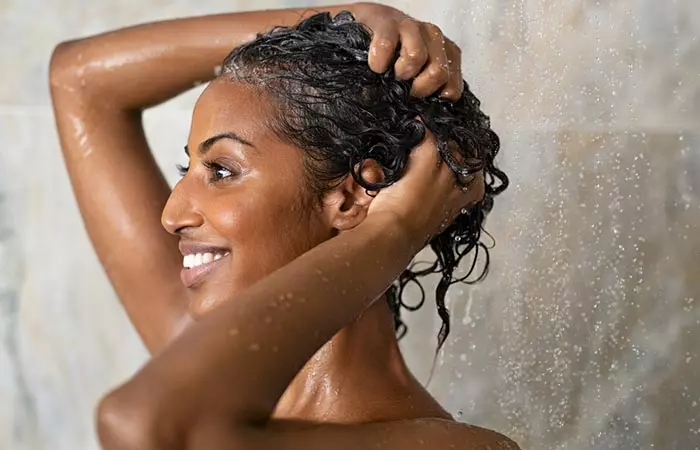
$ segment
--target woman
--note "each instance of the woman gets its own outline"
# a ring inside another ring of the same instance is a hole
[[[389,7],[366,3],[329,8],[336,17],[296,9],[232,14],[147,24],[57,46],[51,62],[51,84],[57,124],[70,177],[89,233],[107,273],[138,332],[154,357],[133,379],[104,398],[99,407],[99,435],[104,448],[288,449],[423,448],[517,448],[511,441],[495,432],[455,422],[411,375],[400,354],[396,340],[402,287],[425,272],[441,272],[437,307],[445,322],[440,344],[448,331],[443,297],[461,257],[478,246],[479,228],[494,196],[508,181],[492,164],[499,144],[472,94],[463,90],[458,49],[433,25],[418,22]],[[213,69],[235,45],[219,75],[203,92],[194,110],[188,145],[189,166],[171,193],[149,151],[141,123],[141,111],[215,76]],[[438,255],[436,266],[423,271],[404,270],[414,255],[429,242]],[[291,25],[304,18],[298,25],[254,36],[274,25]]]

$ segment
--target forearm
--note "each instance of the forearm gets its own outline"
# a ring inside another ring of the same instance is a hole
[[[277,25],[290,26],[319,9],[333,13],[343,10],[352,11],[362,5],[358,3],[313,9],[303,8],[233,13],[155,22],[121,29],[83,39],[66,42],[57,47],[52,62],[52,86],[62,87],[73,92],[120,109],[141,109],[158,104],[191,88],[196,83],[209,81],[215,77],[215,69],[234,47],[253,39],[255,35]]]
[[[189,329],[163,353],[151,361],[135,378],[113,394],[121,398],[117,403],[142,405],[136,408],[157,409],[154,413],[161,427],[185,432],[202,417],[223,417],[241,423],[259,422],[268,419],[277,402],[291,380],[311,356],[336,333],[347,325],[384,292],[394,279],[408,264],[418,249],[413,238],[393,218],[377,215],[369,218],[356,228],[321,244],[261,281],[247,291],[232,299]],[[302,324],[317,324],[312,330]]]

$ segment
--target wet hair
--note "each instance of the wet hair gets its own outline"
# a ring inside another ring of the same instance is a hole
[[[508,186],[508,177],[493,164],[499,149],[499,137],[491,130],[489,119],[480,109],[480,103],[465,82],[462,97],[455,102],[440,98],[437,93],[421,100],[410,95],[412,80],[397,80],[393,68],[379,75],[368,67],[368,51],[371,40],[371,32],[345,11],[333,17],[328,13],[319,13],[305,19],[293,27],[278,27],[257,36],[255,40],[234,49],[224,60],[221,78],[262,88],[275,105],[268,124],[282,140],[302,149],[307,182],[318,199],[349,174],[371,195],[396,182],[405,172],[410,153],[423,139],[427,128],[435,135],[441,155],[455,172],[467,176],[484,170],[485,198],[428,242],[437,259],[421,270],[415,262],[401,274],[387,292],[388,304],[394,315],[396,331],[400,339],[408,329],[401,319],[401,309],[415,311],[425,303],[425,291],[419,279],[430,274],[440,274],[435,294],[437,312],[443,323],[438,335],[438,352],[450,331],[450,318],[445,299],[448,288],[455,283],[473,284],[485,278],[489,265],[489,248],[480,241],[484,219],[493,206],[493,198]],[[384,180],[379,183],[366,182],[361,175],[362,163],[369,159],[377,160],[383,170]],[[421,299],[412,306],[404,302],[407,285],[414,283],[419,288]],[[465,276],[457,276],[455,272],[463,258],[471,252],[474,256]],[[480,274],[474,275],[480,254],[485,258]]]

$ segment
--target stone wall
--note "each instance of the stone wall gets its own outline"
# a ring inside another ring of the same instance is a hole
[[[515,437],[525,449],[690,449],[700,447],[700,354],[700,113],[700,5],[696,0],[656,1],[437,0],[431,3],[407,0],[390,3],[419,18],[435,22],[464,49],[464,72],[502,139],[501,165],[511,177],[512,187],[499,199],[486,227],[496,239],[489,278],[478,286],[450,291],[449,303],[454,317],[453,332],[437,361],[430,389],[453,413],[465,421],[493,428]],[[96,449],[92,418],[94,405],[101,394],[133,373],[146,357],[87,241],[59,152],[47,87],[47,65],[52,47],[61,40],[144,21],[196,14],[310,4],[291,0],[138,1],[5,0],[0,6],[1,62],[0,117],[0,449]],[[146,113],[147,135],[171,181],[175,179],[196,91]],[[409,320],[409,335],[401,345],[420,380],[427,380],[433,360],[437,319],[430,304]]]

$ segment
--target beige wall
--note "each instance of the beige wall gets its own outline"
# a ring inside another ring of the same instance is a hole
[[[408,0],[391,3],[425,20],[432,20],[464,47],[464,73],[502,137],[501,165],[511,175],[512,187],[498,201],[487,226],[498,242],[492,253],[492,272],[483,284],[449,293],[455,324],[430,388],[449,410],[466,421],[492,427],[515,437],[527,449],[691,449],[700,446],[700,354],[700,121],[700,4],[695,0],[660,1],[498,0],[417,2]],[[6,0],[0,3],[0,280],[0,449],[95,449],[91,410],[100,394],[132,373],[146,357],[87,242],[59,154],[47,90],[47,62],[53,45],[60,40],[143,21],[199,13],[301,4],[296,1],[89,1]],[[149,139],[173,181],[194,95],[187,95],[146,114]],[[419,377],[425,381],[431,365],[437,321],[429,304],[413,321],[403,349]]]

